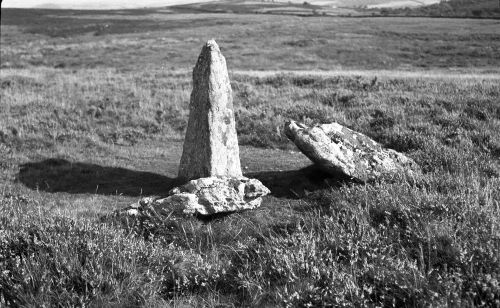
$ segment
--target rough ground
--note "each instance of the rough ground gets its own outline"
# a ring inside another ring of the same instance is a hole
[[[0,306],[111,306],[122,307],[321,306],[463,306],[494,307],[500,304],[500,106],[498,21],[425,18],[337,18],[220,14],[175,14],[146,10],[130,12],[6,11],[2,7],[0,97]],[[203,43],[216,32],[231,71],[252,71],[247,74],[230,74],[243,172],[264,182],[273,192],[259,209],[210,219],[121,220],[112,211],[137,201],[141,196],[162,194],[173,186],[187,122],[191,80],[190,71]],[[287,118],[308,124],[338,122],[414,159],[422,168],[422,176],[411,180],[396,178],[377,183],[359,184],[324,178],[279,130]],[[286,74],[252,73],[256,71],[302,70],[326,70],[327,74]]]

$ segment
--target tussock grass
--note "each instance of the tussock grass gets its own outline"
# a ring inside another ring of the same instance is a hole
[[[129,220],[114,216],[108,203],[125,197],[76,197],[63,193],[52,196],[42,191],[34,192],[15,182],[19,165],[48,157],[64,157],[69,160],[97,161],[91,156],[98,155],[111,166],[129,166],[121,156],[134,155],[145,165],[156,154],[142,145],[181,140],[187,121],[190,80],[187,73],[157,71],[134,74],[106,69],[91,69],[76,71],[41,68],[30,70],[1,70],[1,140],[2,196],[0,200],[0,302],[7,305],[118,306],[287,306],[475,306],[490,307],[500,304],[500,167],[500,103],[500,88],[495,80],[476,78],[420,78],[375,76],[307,76],[285,75],[254,77],[236,74],[232,77],[239,144],[268,148],[294,149],[279,130],[283,120],[290,118],[309,124],[338,121],[414,158],[423,168],[423,174],[413,179],[395,179],[365,184],[345,183],[338,187],[309,191],[303,199],[291,201],[268,198],[261,209],[207,220],[184,218]],[[96,172],[96,177],[104,177],[112,171],[76,163],[85,172]],[[118,176],[134,176],[121,170]]]
[[[4,301],[19,304],[39,303],[76,305],[80,304],[143,305],[188,302],[202,306],[217,298],[216,303],[232,302],[248,305],[277,305],[294,306],[331,304],[336,305],[358,305],[375,304],[389,306],[452,305],[495,306],[499,299],[498,286],[499,267],[498,248],[500,183],[497,178],[480,185],[479,179],[461,178],[454,183],[459,187],[443,193],[433,182],[440,180],[438,176],[428,176],[426,185],[419,188],[406,183],[383,183],[367,186],[347,186],[337,190],[323,191],[309,197],[301,206],[272,213],[268,210],[239,214],[204,223],[193,219],[171,220],[164,222],[143,222],[140,227],[130,223],[123,225],[113,219],[73,220],[53,214],[40,214],[33,205],[37,203],[15,196],[3,197],[2,215],[11,219],[2,219],[2,281]]]
[[[498,26],[491,20],[376,18],[363,19],[231,14],[172,14],[154,10],[90,12],[2,10],[0,82],[0,306],[102,306],[106,307],[225,306],[467,306],[490,307],[500,306],[500,179],[500,90],[498,72]],[[174,184],[188,113],[191,78],[189,70],[203,42],[216,34],[232,73],[236,122],[245,172],[276,183],[274,194],[266,198],[260,209],[206,220],[183,218],[128,220],[113,215],[113,210],[126,206],[146,194],[163,194]],[[413,158],[421,165],[424,173],[414,178],[397,178],[362,184],[324,180],[311,168],[281,132],[282,123],[289,118],[310,124],[337,121]],[[305,74],[292,71],[301,69],[314,70]]]
[[[337,121],[354,129],[368,134],[379,141],[403,151],[416,150],[422,146],[422,137],[431,137],[443,141],[468,143],[492,154],[498,153],[499,139],[493,132],[498,128],[498,99],[500,92],[496,79],[438,79],[349,76],[338,75],[329,77],[285,75],[277,75],[266,77],[249,77],[237,74],[233,76],[232,84],[235,96],[235,112],[240,143],[264,147],[288,148],[290,144],[280,131],[280,127],[285,120],[290,118],[310,124]],[[163,137],[181,139],[187,124],[188,108],[191,85],[188,74],[158,71],[139,74],[123,73],[114,70],[98,69],[62,73],[52,69],[32,70],[2,70],[2,110],[5,116],[1,124],[4,138],[21,146],[29,140],[52,146],[78,140],[91,144],[103,143],[132,145],[143,139]],[[425,135],[409,139],[410,134]]]

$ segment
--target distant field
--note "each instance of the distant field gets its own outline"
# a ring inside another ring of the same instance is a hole
[[[417,7],[421,6],[435,4],[440,2],[438,1],[432,1],[434,0],[426,1],[420,1],[406,0],[402,0],[404,1],[399,1],[383,2],[374,4],[370,4],[366,5],[366,8],[370,9],[375,8],[390,8],[409,7]]]
[[[155,8],[167,11],[172,9],[176,12],[191,13],[222,13],[255,14],[290,15],[303,16],[426,16],[439,17],[500,18],[500,5],[497,0],[450,0],[446,1],[432,0],[312,0],[308,1],[294,0],[260,0],[254,1],[250,0],[176,0],[167,2],[159,0],[149,0],[139,3],[130,0],[124,1],[109,1],[105,3],[93,1],[84,1],[77,3],[70,3],[60,0],[44,3],[34,6],[27,3],[16,4],[15,0],[2,1],[2,8],[12,8],[16,7],[44,9],[103,10],[114,10]]]
[[[496,0],[449,0],[447,1],[441,1],[437,3],[424,6],[413,7],[410,9],[406,7],[399,7],[382,6],[380,12],[383,16],[420,16],[443,17],[449,17],[462,18],[466,17],[473,18],[493,18],[500,19],[500,3]]]
[[[131,0],[121,1],[108,1],[104,3],[96,1],[82,1],[79,3],[70,3],[59,0],[43,2],[35,6],[30,6],[25,3],[16,3],[15,0],[8,0],[1,4],[9,8],[16,7],[44,9],[79,9],[83,10],[94,9],[138,9],[146,7],[163,7],[166,5],[183,5],[204,6],[205,4],[218,6],[222,9],[225,5],[252,6],[258,5],[262,6],[271,5],[278,6],[283,5],[303,5],[305,1],[297,0],[275,0],[271,1],[261,0],[252,0],[254,1],[243,0],[171,0],[167,2],[159,0],[147,0],[140,3]],[[398,0],[311,0],[306,2],[315,6],[330,7],[343,7],[347,8],[360,7],[364,7],[374,5],[382,5],[386,7],[398,6]],[[410,1],[412,6],[424,5],[438,3],[439,0],[418,0]]]
[[[307,16],[418,16],[447,17],[500,18],[500,4],[495,0],[451,0],[447,1],[431,0],[351,0],[309,1],[244,1],[220,0],[222,1],[209,1],[176,6],[175,8],[183,12],[227,13],[254,14],[273,14]]]
[[[497,307],[500,302],[500,37],[498,20],[413,18],[348,18],[181,12],[174,9],[121,10],[117,11],[1,10],[0,67],[0,306],[27,307],[321,307]],[[243,174],[262,180],[272,191],[259,209],[210,219],[193,217],[126,219],[113,213],[147,195],[164,195],[175,183],[189,111],[191,72],[204,41],[213,37],[219,42],[229,67]],[[363,184],[330,177],[309,162],[286,137],[281,128],[288,118],[310,124],[336,121],[416,160],[423,172],[411,178],[399,176]]]
[[[270,69],[297,70],[380,69],[416,70],[441,69],[498,71],[500,60],[500,37],[498,20],[425,19],[389,18],[353,18],[307,17],[241,14],[177,13],[162,10],[110,11],[56,11],[49,10],[31,11],[2,9],[1,32],[1,53],[0,66],[5,67],[20,67],[43,66],[71,69],[90,67],[110,67],[124,69],[146,68],[187,69],[191,68],[202,43],[214,37],[222,47],[231,69],[266,70]]]
[[[396,7],[400,5],[401,0],[339,0],[321,1],[323,0],[315,1],[314,0],[309,2],[312,4],[325,5],[329,5],[339,7],[360,7],[381,6],[385,6],[389,7],[394,6]],[[427,5],[436,3],[440,2],[437,0],[421,0],[417,1],[406,1],[408,2],[412,2],[416,3],[411,5],[413,6],[418,5],[422,6],[423,5]]]

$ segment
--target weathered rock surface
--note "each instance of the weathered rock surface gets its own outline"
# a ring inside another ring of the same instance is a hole
[[[324,124],[311,127],[305,125],[294,121],[290,121],[285,124],[285,132],[288,138],[293,141],[300,150],[317,165],[327,172],[336,176],[341,175],[349,177],[356,180],[363,181],[375,180],[384,175],[401,173],[406,174],[412,174],[420,170],[419,166],[411,159],[404,155],[391,149],[386,149],[376,142],[368,137],[345,127],[337,123]]]
[[[232,93],[225,60],[215,40],[209,40],[203,48],[193,71],[193,88],[190,103],[190,113],[179,170],[178,177],[185,180],[216,176],[241,177],[242,173],[240,164],[238,143],[235,126]]]
[[[219,213],[239,211],[257,208],[261,205],[262,197],[271,192],[260,181],[243,177],[236,178],[230,177],[207,177],[190,181],[182,186],[174,188],[169,192],[169,196],[165,198],[147,197],[123,210],[129,215],[137,215],[149,211],[162,215],[177,214],[193,214],[210,215]]]

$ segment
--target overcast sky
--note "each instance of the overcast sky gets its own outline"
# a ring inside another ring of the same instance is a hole
[[[46,7],[51,6],[63,8],[91,9],[132,8],[151,6],[161,6],[199,2],[205,2],[208,0],[133,0],[100,0],[102,1],[94,0],[1,0],[1,8],[14,7],[21,8]]]

